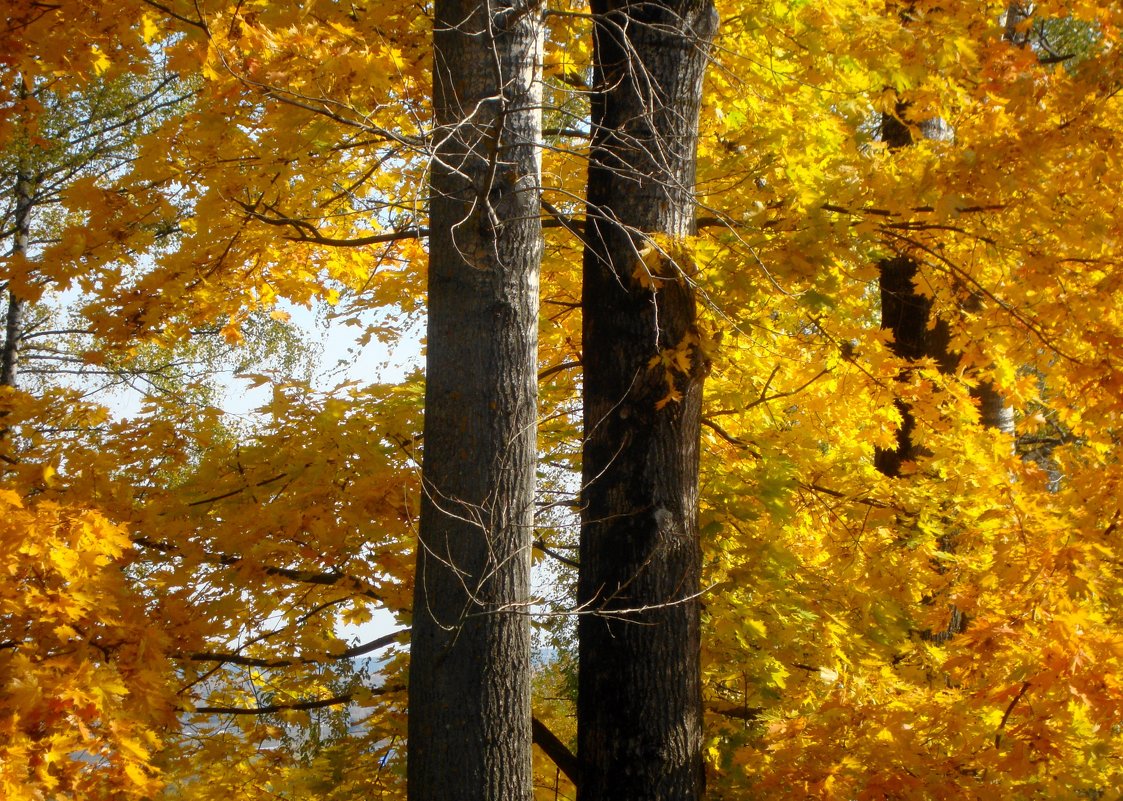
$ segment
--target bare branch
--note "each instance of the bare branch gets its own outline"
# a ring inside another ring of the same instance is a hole
[[[555,764],[572,783],[577,787],[579,764],[575,755],[537,716],[532,716],[532,735],[533,741]]]
[[[245,666],[273,668],[287,667],[296,665],[315,664],[330,660],[337,661],[358,657],[398,642],[405,630],[398,630],[366,643],[349,648],[339,653],[326,653],[320,656],[310,657],[299,657],[288,659],[273,659],[250,657],[237,653],[196,652],[186,655],[187,660],[200,662],[217,662],[221,664],[235,664]]]
[[[574,360],[560,363],[544,369],[538,375],[538,380],[542,381],[560,372],[570,369],[577,368],[582,366],[581,360]]]

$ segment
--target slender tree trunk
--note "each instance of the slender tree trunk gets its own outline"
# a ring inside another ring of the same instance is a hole
[[[917,261],[908,256],[900,256],[881,262],[879,281],[882,315],[882,328],[892,330],[894,337],[890,347],[897,356],[912,361],[933,358],[942,372],[952,371],[958,359],[948,349],[950,336],[947,324],[939,319],[930,329],[931,299],[917,291],[915,283],[919,273]],[[880,472],[889,477],[900,476],[903,463],[915,461],[919,450],[914,439],[916,421],[911,411],[903,401],[896,401],[902,420],[897,433],[897,444],[893,450],[878,450],[875,456],[875,465]]]
[[[583,506],[578,593],[579,625],[578,751],[581,801],[661,801],[698,799],[704,788],[701,737],[699,604],[700,550],[697,535],[698,451],[702,386],[707,367],[699,350],[691,265],[658,252],[647,233],[682,237],[694,233],[693,189],[702,80],[718,17],[710,0],[685,0],[635,3],[624,0],[595,0],[594,77],[583,296],[584,425]],[[667,367],[659,356],[677,350],[689,355],[689,368]]]
[[[910,256],[900,255],[879,263],[879,283],[882,317],[881,326],[893,332],[891,348],[896,355],[911,362],[932,359],[943,374],[953,372],[958,362],[958,356],[950,350],[950,330],[945,320],[932,320],[932,302],[930,296],[918,292],[919,263]],[[901,425],[898,430],[896,447],[891,450],[878,450],[875,455],[875,467],[887,477],[900,477],[905,462],[915,462],[921,451],[914,438],[916,418],[908,404],[898,398],[895,402],[901,416]],[[895,115],[883,115],[880,135],[892,151],[913,144],[913,129],[905,122],[908,105],[899,102]],[[947,625],[942,631],[921,631],[921,637],[932,641],[945,642],[965,630],[968,620],[960,609],[952,604]],[[935,121],[919,127],[922,135],[938,136],[942,131],[941,123]],[[941,549],[952,547],[952,536],[941,537]]]
[[[435,6],[434,56],[435,157],[432,161],[427,356],[422,501],[411,644],[408,763],[410,801],[529,801],[532,795],[531,753],[529,580],[535,466],[538,279],[541,252],[539,143],[541,123],[540,80],[542,21],[540,5],[498,0],[438,0]]]
[[[7,293],[8,303],[5,318],[5,332],[3,348],[0,352],[0,386],[16,387],[18,383],[19,353],[24,332],[24,321],[25,301],[9,286]],[[21,158],[15,181],[14,234],[11,255],[19,256],[26,254],[29,241],[34,189],[32,180]],[[21,85],[21,97],[26,98],[27,94]]]
[[[1028,42],[1028,37],[1025,32],[1019,30],[1019,26],[1031,16],[1033,2],[1016,2],[1008,3],[1004,21],[1004,33],[1003,38],[1019,46],[1025,46]]]
[[[1004,396],[989,382],[982,382],[972,390],[972,396],[979,402],[980,423],[986,427],[995,429],[1011,437],[1015,435],[1015,419],[1013,407],[1008,404]],[[1013,449],[1013,438],[1009,446]]]

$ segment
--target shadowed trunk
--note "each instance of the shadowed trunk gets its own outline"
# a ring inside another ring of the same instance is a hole
[[[881,327],[893,332],[891,348],[896,355],[910,362],[932,359],[941,373],[950,374],[958,368],[960,357],[950,347],[950,328],[945,320],[933,318],[931,297],[918,291],[919,263],[911,256],[899,255],[879,263],[879,284],[882,316]],[[915,439],[916,419],[907,403],[899,399],[895,403],[901,415],[901,425],[898,430],[896,447],[892,450],[878,449],[875,454],[875,467],[887,477],[900,477],[905,462],[915,462],[922,452]],[[892,151],[913,144],[914,130],[926,137],[937,138],[949,135],[945,126],[939,120],[923,121],[913,130],[906,121],[907,104],[899,102],[895,115],[883,115],[880,136]],[[979,403],[981,424],[1013,434],[1013,413],[992,385],[985,382],[972,389],[972,394]],[[956,605],[951,605],[949,620],[945,630],[920,632],[923,638],[943,643],[963,632],[969,623],[967,617]],[[940,547],[951,550],[954,538],[947,534]]]
[[[891,348],[896,355],[911,361],[932,358],[943,373],[951,373],[958,367],[959,356],[949,350],[950,334],[947,323],[942,320],[931,321],[931,300],[917,291],[918,264],[913,258],[903,255],[880,262],[879,280],[882,314],[882,328],[891,330],[895,336]],[[908,103],[898,103],[895,115],[882,115],[881,138],[891,151],[910,146],[917,131],[924,138],[944,138],[951,134],[940,120],[925,120],[913,127],[906,123]],[[899,476],[903,462],[914,461],[919,453],[914,441],[915,419],[905,404],[898,400],[902,421],[895,450],[879,450],[875,456],[875,467],[886,476]],[[1010,435],[1014,435],[1014,414],[998,390],[988,382],[982,382],[971,391],[979,405],[980,423]],[[1017,28],[1030,14],[1027,4],[1014,2],[1008,5],[1004,20],[1004,39],[1020,46],[1025,46],[1026,39]]]
[[[683,237],[694,233],[694,184],[698,116],[708,48],[717,28],[717,14],[709,0],[634,3],[595,1],[594,78],[583,297],[584,422],[583,503],[578,600],[583,613],[579,620],[578,751],[581,801],[693,801],[704,789],[701,719],[699,608],[700,550],[697,533],[698,451],[702,386],[707,367],[698,346],[692,264],[662,254],[646,233]],[[669,366],[661,357],[675,351],[686,354],[689,366]]]

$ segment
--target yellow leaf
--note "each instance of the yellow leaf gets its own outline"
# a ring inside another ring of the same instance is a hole
[[[148,759],[149,753],[147,749],[137,740],[130,737],[122,736],[118,741],[121,750],[138,759],[143,761]]]
[[[124,766],[124,771],[129,779],[136,784],[141,785],[145,785],[149,783],[149,778],[142,768],[134,763],[126,762]]]
[[[158,37],[159,29],[153,15],[149,14],[143,14],[141,22],[141,33],[145,43],[150,44]]]
[[[94,59],[91,66],[96,76],[101,76],[108,70],[111,65],[111,61],[97,45],[92,45],[91,50],[94,56]]]
[[[229,345],[239,345],[245,340],[236,321],[233,320],[221,329],[220,333]]]
[[[662,271],[663,255],[655,246],[649,244],[638,252],[640,257],[636,262],[633,270],[632,277],[638,285],[644,288],[654,290],[658,289],[658,284],[655,279],[661,275]]]

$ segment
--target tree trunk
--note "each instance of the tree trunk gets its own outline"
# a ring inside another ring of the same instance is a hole
[[[931,321],[931,298],[919,292],[916,283],[919,273],[919,264],[910,255],[900,255],[879,263],[879,284],[882,316],[881,327],[893,331],[893,341],[890,347],[896,355],[911,362],[931,358],[942,373],[954,372],[959,360],[958,356],[950,351],[950,331],[946,322],[939,319]],[[894,450],[878,450],[875,455],[875,465],[882,474],[892,477],[900,476],[903,463],[915,461],[919,453],[913,437],[916,421],[906,404],[898,400],[896,404],[901,414],[902,422],[897,434],[897,444]],[[896,115],[883,114],[880,137],[892,151],[913,145],[914,129],[905,121],[909,105],[902,102],[897,104]],[[938,120],[930,120],[918,124],[919,133],[926,138],[941,138],[948,135],[945,124]]]
[[[989,382],[981,382],[973,389],[972,394],[979,404],[980,410],[980,421],[984,426],[995,429],[1011,437],[1011,450],[1014,446],[1015,424],[1014,410],[995,386]],[[1028,47],[1028,32],[1019,31],[1019,26],[1032,15],[1032,3],[1012,2],[1008,5],[1004,23],[1004,39],[1020,47]]]
[[[972,396],[979,402],[980,423],[986,427],[995,429],[1012,438],[1015,433],[1015,419],[1013,407],[1008,404],[1004,396],[989,382],[982,382],[972,390]],[[1009,447],[1013,448],[1013,438]]]
[[[531,751],[529,584],[536,440],[536,364],[539,262],[541,257],[539,140],[541,123],[541,8],[536,4],[474,0],[438,0],[435,7],[434,54],[435,155],[431,178],[427,354],[422,503],[414,601],[409,698],[408,795],[412,801],[528,801],[532,796]]]
[[[898,356],[909,361],[932,359],[941,372],[947,374],[956,371],[960,357],[950,349],[950,330],[946,320],[932,320],[932,299],[919,292],[916,285],[919,269],[918,261],[907,255],[900,255],[879,263],[879,282],[883,328],[893,332],[892,350]],[[908,405],[899,399],[896,403],[902,418],[895,449],[875,452],[875,467],[887,477],[900,477],[903,463],[914,462],[921,452],[914,439],[916,419]],[[983,425],[1013,434],[1013,413],[992,384],[983,382],[971,392],[980,405],[980,419]],[[899,103],[895,115],[883,115],[881,129],[882,140],[893,150],[913,144],[913,130],[906,122],[907,104]],[[932,641],[945,642],[966,630],[968,623],[966,615],[956,605],[951,605],[949,621],[945,629],[937,632],[923,631],[921,636]],[[939,120],[923,121],[917,128],[923,137],[936,138],[948,135],[945,125]],[[947,536],[941,547],[949,549],[953,546],[953,537]]]
[[[897,356],[912,362],[931,357],[942,372],[952,372],[958,360],[949,350],[950,334],[946,321],[938,320],[930,327],[931,299],[917,291],[915,282],[920,271],[917,262],[909,256],[900,256],[880,262],[879,282],[882,316],[881,327],[892,331],[894,338],[890,347]],[[919,454],[914,438],[915,418],[906,404],[899,400],[895,402],[901,414],[902,421],[897,433],[897,444],[894,450],[878,450],[875,455],[875,465],[882,474],[892,477],[900,476],[903,463],[915,461]]]
[[[698,346],[692,266],[670,252],[656,258],[658,247],[646,233],[683,237],[694,233],[693,189],[702,80],[718,17],[710,0],[684,0],[640,3],[594,0],[594,62],[583,296],[584,421],[583,505],[578,592],[579,609],[578,751],[581,801],[663,801],[700,798],[702,790],[699,606],[700,550],[697,534],[698,451],[702,386],[707,367]],[[660,358],[676,351],[689,357],[687,367]]]
[[[950,333],[946,321],[938,320],[930,326],[931,300],[917,292],[915,282],[918,272],[917,262],[908,255],[882,261],[880,265],[882,328],[892,330],[894,335],[893,350],[896,355],[911,360],[933,358],[942,372],[949,373],[957,369],[959,358],[949,350]],[[918,454],[913,438],[915,419],[904,404],[898,401],[902,422],[895,450],[879,450],[875,456],[875,466],[886,476],[900,476],[902,462],[915,460]],[[1014,432],[1014,413],[999,391],[990,382],[981,382],[971,393],[979,404],[981,424],[1012,436]],[[881,138],[892,151],[913,144],[914,131],[905,121],[908,108],[907,103],[898,103],[895,115],[882,115]],[[1026,36],[1018,31],[1019,26],[1031,13],[1030,5],[1011,1],[1004,17],[1004,38],[1017,46],[1026,46]],[[941,120],[924,120],[916,127],[924,138],[943,138],[951,135]]]
[[[9,286],[7,293],[8,299],[8,306],[5,318],[5,333],[2,352],[0,350],[0,386],[16,387],[18,383],[19,353],[24,332],[24,321],[25,301]],[[29,239],[34,190],[31,179],[21,164],[17,172],[15,187],[14,222],[14,237],[10,254],[17,256],[26,255]]]

